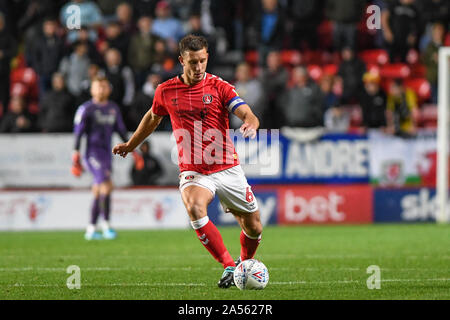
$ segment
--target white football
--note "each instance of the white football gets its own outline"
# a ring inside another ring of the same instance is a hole
[[[241,262],[236,268],[234,272],[234,281],[236,286],[241,290],[260,290],[265,288],[269,280],[269,275],[267,267],[260,261],[255,259],[249,259]]]

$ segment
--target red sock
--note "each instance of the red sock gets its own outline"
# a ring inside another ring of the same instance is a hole
[[[234,261],[225,246],[222,238],[220,233],[214,224],[209,220],[208,223],[202,227],[195,230],[197,234],[199,239],[204,246],[217,261],[222,264],[224,268],[231,266],[235,266]]]
[[[253,239],[246,235],[244,231],[241,231],[240,238],[241,248],[241,252],[240,256],[242,261],[253,258],[255,254],[261,240],[261,235],[256,238],[253,238]]]

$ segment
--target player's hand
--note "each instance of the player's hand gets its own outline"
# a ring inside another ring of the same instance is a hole
[[[122,144],[118,144],[113,148],[112,153],[115,155],[119,155],[124,158],[126,157],[128,153],[132,152],[134,150],[130,147],[129,147],[128,143],[120,143]]]
[[[253,139],[256,137],[257,133],[257,131],[255,126],[249,123],[245,123],[240,127],[240,131],[244,138],[251,137],[249,138]]]
[[[84,170],[81,164],[81,160],[80,153],[77,151],[75,151],[72,156],[72,162],[71,173],[77,178],[81,176]]]

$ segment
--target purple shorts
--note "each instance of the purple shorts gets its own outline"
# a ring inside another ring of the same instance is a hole
[[[111,180],[112,167],[112,163],[110,155],[96,153],[96,154],[92,153],[86,155],[84,159],[86,165],[90,172],[93,174],[94,184],[100,184],[107,181]]]

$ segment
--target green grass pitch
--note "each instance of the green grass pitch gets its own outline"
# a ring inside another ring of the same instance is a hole
[[[83,232],[0,232],[0,299],[85,299],[219,299],[248,300],[271,299],[295,300],[304,299],[450,299],[450,226],[427,224],[402,225],[390,224],[385,225],[266,227],[256,258],[264,262],[269,269],[270,279],[268,286],[263,291],[241,291],[234,287],[227,289],[219,289],[216,284],[222,272],[221,267],[202,246],[192,230],[120,231],[118,240],[89,242],[83,240]],[[219,228],[230,252],[235,258],[240,251],[239,236],[240,230],[234,227]],[[69,265],[78,265],[81,271],[81,289],[68,290],[66,282],[69,275],[66,271]],[[381,289],[368,290],[366,281],[372,275],[367,273],[367,268],[372,265],[380,266],[381,273]]]

